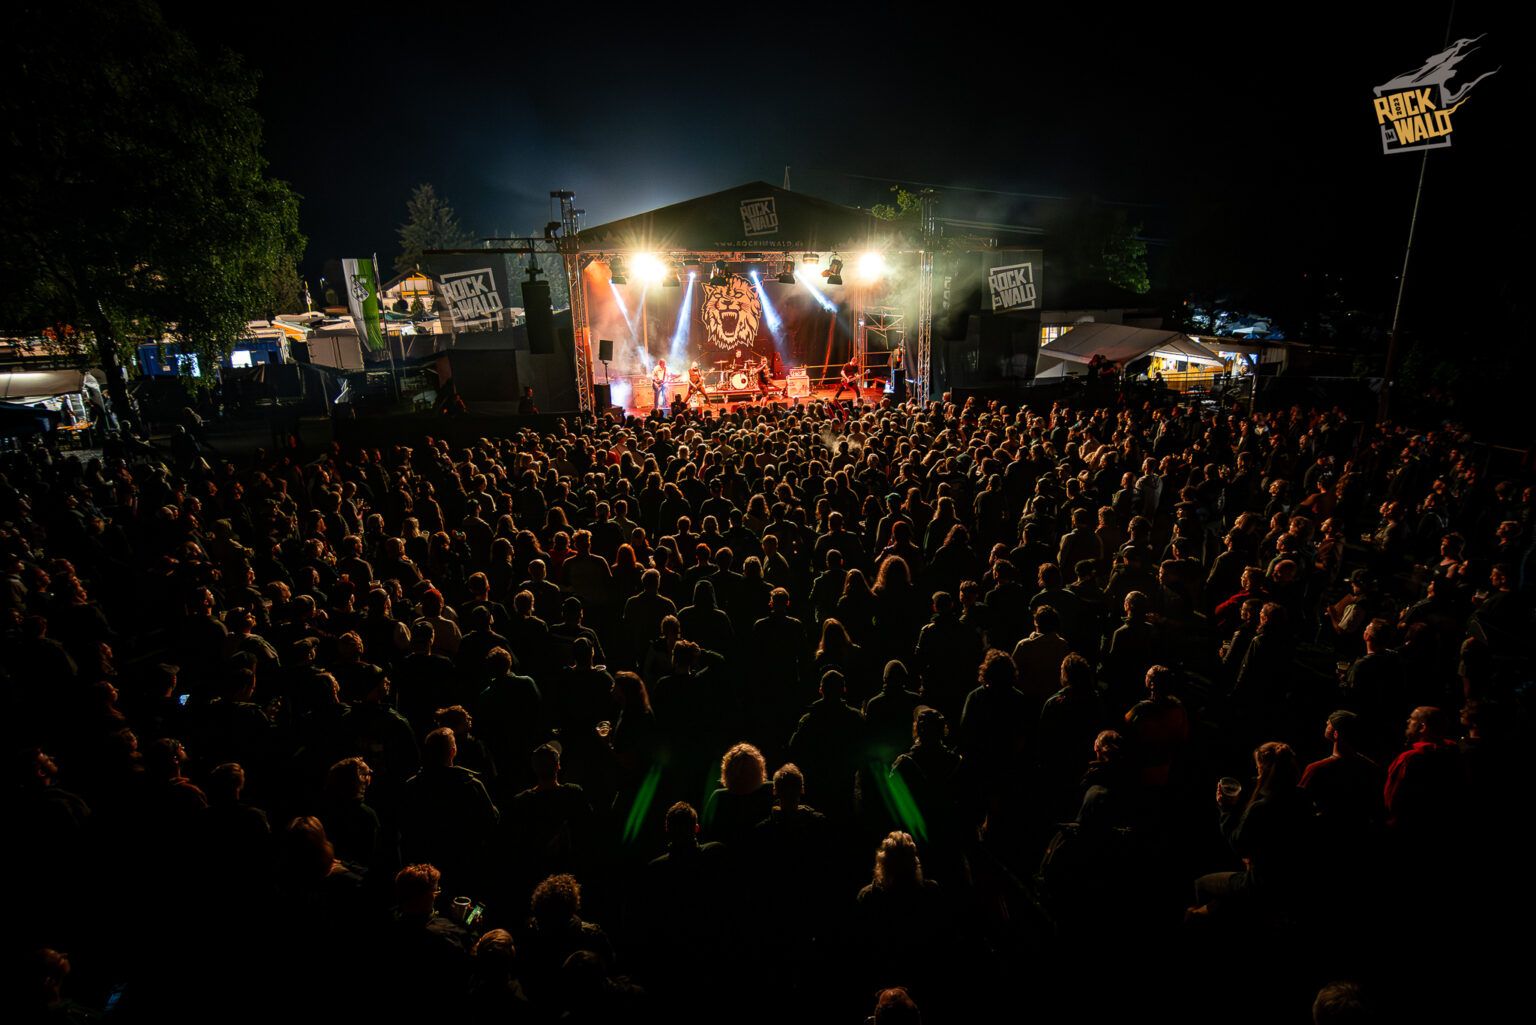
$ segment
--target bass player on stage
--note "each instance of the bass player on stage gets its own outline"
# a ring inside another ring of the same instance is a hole
[[[665,408],[665,396],[667,381],[667,365],[665,360],[658,360],[652,371],[653,389],[653,410],[661,410]]]

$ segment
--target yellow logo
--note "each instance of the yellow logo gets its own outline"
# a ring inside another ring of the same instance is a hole
[[[1477,50],[1473,45],[1479,38],[1459,39],[1452,46],[1428,59],[1422,67],[1375,87],[1374,111],[1381,135],[1384,154],[1451,146],[1452,115],[1466,100],[1466,94],[1481,80],[1501,69],[1487,71],[1468,81],[1453,85],[1453,81],[1466,73],[1458,65]]]

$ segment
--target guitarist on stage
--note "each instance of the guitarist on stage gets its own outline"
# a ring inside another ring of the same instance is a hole
[[[665,360],[658,360],[652,371],[653,389],[653,411],[665,409],[665,395],[667,383],[667,365]]]
[[[688,387],[685,398],[685,404],[691,404],[695,394],[702,396],[706,394],[702,373],[697,362],[693,362],[688,373]]]
[[[859,374],[858,359],[856,355],[851,357],[840,369],[840,384],[833,397],[833,401],[837,401],[845,388],[852,390],[854,398],[858,398],[858,378]]]
[[[776,393],[788,400],[787,385],[781,389],[774,388],[769,374],[768,364],[766,361],[759,365],[756,371],[757,386],[762,397],[765,402],[770,401],[770,393]]]

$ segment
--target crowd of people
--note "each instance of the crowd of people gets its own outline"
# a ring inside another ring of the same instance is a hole
[[[1455,952],[1483,951],[1528,884],[1496,861],[1520,839],[1530,672],[1536,477],[1514,460],[1490,474],[1488,454],[1455,429],[1366,424],[1344,414],[1107,402],[1102,408],[1020,407],[944,402],[743,407],[724,413],[570,422],[457,444],[257,452],[248,459],[113,448],[89,462],[36,450],[0,460],[0,557],[6,561],[6,728],[16,774],[8,793],[17,865],[11,951],[23,1003],[46,1020],[353,1013],[463,1022],[768,1019],[809,1011],[822,1021],[962,1021],[991,1009],[1170,1008],[1186,1018],[1307,1021],[1343,1021],[1420,1003],[1399,987],[1445,985]]]

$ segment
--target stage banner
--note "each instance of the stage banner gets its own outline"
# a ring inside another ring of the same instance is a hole
[[[459,254],[430,255],[426,259],[428,273],[437,281],[449,312],[455,332],[510,330],[514,323],[513,302],[515,295],[507,278],[507,261],[502,254],[488,252],[484,256]]]
[[[933,303],[936,338],[957,340],[965,336],[969,315],[982,312],[1000,313],[1039,310],[1043,304],[1043,251],[1035,249],[968,251],[940,257],[935,266]]]
[[[757,340],[762,318],[762,302],[751,281],[739,274],[731,274],[723,286],[704,283],[699,316],[706,342],[717,351],[736,348],[751,349]]]
[[[1015,251],[986,254],[993,259],[986,260],[988,307],[994,312],[1040,309],[1040,283],[1042,256],[1041,251]]]
[[[368,258],[360,259],[346,259],[342,261],[344,278],[347,284],[347,294],[349,309],[370,351],[383,351],[386,346],[380,325],[379,292],[374,261]]]

